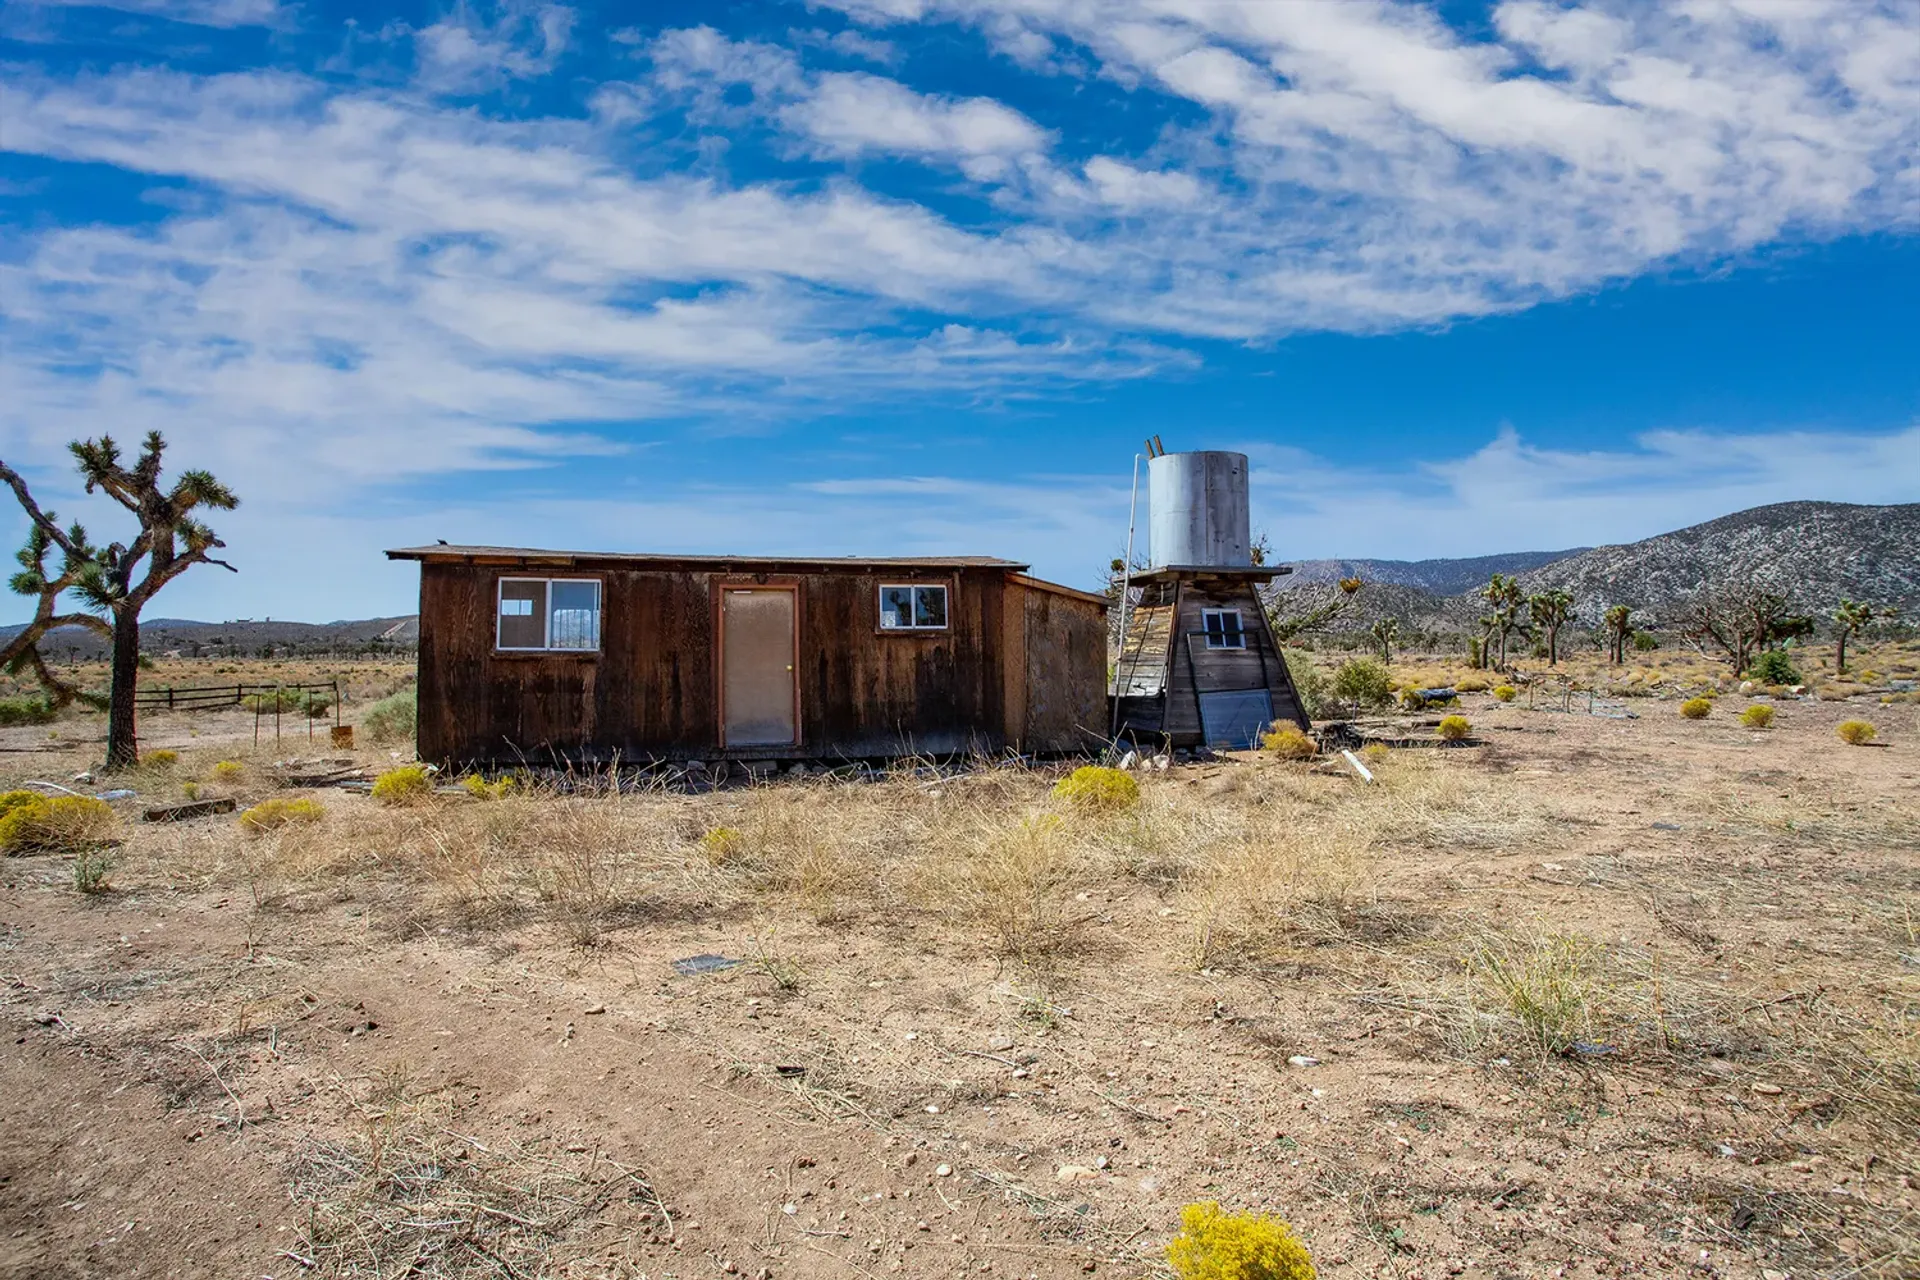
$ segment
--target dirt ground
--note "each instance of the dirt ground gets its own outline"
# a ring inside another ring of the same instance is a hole
[[[9,1276],[1156,1277],[1185,1203],[1264,1209],[1293,1223],[1325,1276],[1915,1276],[1920,1265],[1920,707],[1783,700],[1770,730],[1743,729],[1736,695],[1696,723],[1649,699],[1627,720],[1531,711],[1473,694],[1462,708],[1485,746],[1385,753],[1370,787],[1341,762],[1289,763],[1253,755],[1141,772],[1138,808],[1087,814],[1049,794],[1060,770],[997,770],[860,783],[818,777],[703,795],[454,797],[393,809],[357,793],[276,789],[272,750],[252,751],[249,716],[149,721],[145,743],[181,750],[175,765],[141,770],[121,814],[109,892],[78,893],[66,856],[0,860],[0,1273]],[[179,796],[190,779],[206,794],[316,796],[326,816],[258,836],[223,816],[163,827],[137,821],[140,803]],[[0,731],[6,780],[65,780],[87,760],[97,721]],[[1835,724],[1858,716],[1879,727],[1874,746],[1842,745]],[[743,963],[686,977],[671,962],[704,954]],[[395,749],[363,743],[357,758],[383,766]],[[231,756],[242,776],[211,781],[212,762]]]

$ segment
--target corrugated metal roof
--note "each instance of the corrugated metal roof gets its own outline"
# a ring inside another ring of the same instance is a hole
[[[436,544],[386,550],[389,559],[422,561],[432,559],[473,560],[519,560],[543,562],[622,562],[662,568],[681,567],[707,569],[766,570],[782,567],[939,569],[994,568],[1023,572],[1030,567],[1027,563],[986,556],[863,557],[694,555],[565,550],[513,547]]]

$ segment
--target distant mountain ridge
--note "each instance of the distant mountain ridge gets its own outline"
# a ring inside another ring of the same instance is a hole
[[[1588,551],[1587,547],[1551,552],[1514,552],[1467,558],[1441,558],[1412,561],[1373,559],[1329,559],[1294,562],[1293,584],[1332,582],[1356,576],[1370,583],[1417,587],[1440,596],[1458,595],[1484,585],[1493,573],[1518,574]]]
[[[1477,594],[1494,572],[1516,574],[1528,594],[1558,588],[1572,592],[1580,625],[1594,626],[1609,605],[1629,603],[1644,626],[1670,620],[1680,604],[1703,587],[1738,581],[1775,583],[1802,610],[1824,617],[1843,596],[1897,607],[1910,616],[1920,609],[1920,503],[1877,506],[1799,500],[1753,508],[1632,543],[1559,552],[1530,552],[1452,560],[1308,560],[1277,584],[1290,591],[1356,575],[1373,584],[1333,626],[1340,631],[1364,630],[1382,616],[1422,630],[1455,631],[1470,629],[1483,608]]]
[[[1630,544],[1593,548],[1522,573],[1521,583],[1529,592],[1557,588],[1570,590],[1583,617],[1593,617],[1609,603],[1627,603],[1657,614],[1705,586],[1741,580],[1762,580],[1785,592],[1803,610],[1826,613],[1844,596],[1910,610],[1920,604],[1920,504],[1873,505],[1798,501],[1753,508]]]
[[[345,651],[406,650],[418,645],[418,617],[406,615],[318,624],[259,619],[206,622],[169,618],[142,619],[141,648],[147,654],[179,653],[186,656],[254,656],[269,645],[281,654],[336,653]],[[106,639],[82,628],[61,628],[47,635],[41,648],[51,657],[92,660],[104,657],[108,650]],[[0,626],[0,640],[10,638],[23,628],[20,624]]]

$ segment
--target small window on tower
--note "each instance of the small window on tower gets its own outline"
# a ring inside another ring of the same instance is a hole
[[[1240,610],[1202,610],[1206,644],[1207,649],[1242,649],[1246,647]]]

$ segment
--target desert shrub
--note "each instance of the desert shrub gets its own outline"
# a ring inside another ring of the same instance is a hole
[[[1388,706],[1392,701],[1391,679],[1387,667],[1378,660],[1370,658],[1355,658],[1343,663],[1333,678],[1333,693],[1340,701],[1362,708],[1376,708]]]
[[[965,840],[941,894],[946,909],[996,935],[1002,955],[1031,964],[1072,949],[1077,943],[1079,922],[1066,891],[1081,862],[1063,832],[1066,824],[1056,815],[1043,815],[981,830],[974,838]]]
[[[50,852],[80,852],[102,844],[113,826],[113,812],[106,802],[83,796],[46,797],[33,792],[15,791],[0,799],[5,811],[0,814],[0,848],[11,854]]]
[[[512,775],[504,775],[490,782],[479,774],[471,774],[461,780],[461,787],[471,795],[480,800],[500,800],[515,789],[516,781]]]
[[[1309,719],[1322,719],[1331,714],[1332,693],[1329,679],[1304,650],[1285,650],[1282,654],[1302,708]]]
[[[378,741],[413,740],[417,727],[417,709],[416,690],[407,688],[381,699],[370,706],[362,718],[361,725],[371,739]]]
[[[1850,745],[1864,745],[1871,742],[1877,735],[1876,727],[1870,722],[1855,719],[1844,722],[1837,726],[1836,732],[1842,741]]]
[[[259,714],[271,714],[277,711],[282,712],[295,710],[301,705],[302,695],[298,690],[277,688],[269,692],[247,695],[243,702],[246,709]]]
[[[1471,958],[1468,966],[1506,1014],[1515,1020],[1531,1041],[1545,1053],[1561,1053],[1592,1034],[1602,980],[1604,949],[1583,938],[1567,935],[1551,935],[1532,938],[1492,938]]]
[[[1477,676],[1469,676],[1455,683],[1454,687],[1458,692],[1467,693],[1484,692],[1489,689],[1490,683],[1485,677]]]
[[[299,695],[298,708],[303,715],[310,719],[322,719],[331,713],[333,706],[333,696],[331,691],[323,692],[311,690],[304,690]]]
[[[78,850],[71,870],[74,887],[80,893],[90,895],[105,893],[110,889],[107,877],[112,865],[111,855],[104,850],[96,848]]]
[[[1660,648],[1658,639],[1654,634],[1644,631],[1636,631],[1632,638],[1632,648],[1637,652],[1651,652]]]
[[[1471,725],[1466,717],[1459,715],[1449,715],[1442,719],[1437,728],[1438,736],[1445,741],[1461,741],[1471,734]]]
[[[250,833],[257,834],[291,825],[317,823],[324,815],[325,809],[317,800],[306,797],[291,798],[273,797],[245,810],[239,818],[240,825]]]
[[[195,801],[199,799],[201,794],[201,787],[198,782],[190,780],[182,783],[181,787],[184,798],[189,801]]]
[[[697,841],[701,851],[713,866],[722,866],[737,860],[746,847],[746,836],[738,827],[720,826],[705,831]]]
[[[1182,1229],[1167,1245],[1168,1263],[1178,1280],[1315,1280],[1316,1272],[1308,1252],[1284,1221],[1259,1213],[1227,1213],[1216,1201],[1186,1205],[1181,1214]]]
[[[212,781],[230,783],[238,781],[245,774],[245,765],[239,760],[222,760],[213,765],[210,772]]]
[[[178,763],[179,757],[178,752],[170,749],[156,749],[142,754],[140,763],[146,766],[157,769],[167,769]]]
[[[57,713],[54,707],[43,698],[31,696],[0,697],[0,726],[36,725],[50,723],[56,718]]]
[[[1510,685],[1503,684],[1493,689],[1492,694],[1500,703],[1512,703],[1517,696],[1517,689]]]
[[[1312,759],[1317,752],[1316,745],[1311,737],[1292,724],[1278,723],[1262,739],[1263,748],[1283,760],[1300,761]]]
[[[1367,763],[1376,765],[1390,757],[1391,749],[1384,743],[1375,742],[1366,744],[1360,751],[1360,755]]]
[[[1776,649],[1763,652],[1749,667],[1746,673],[1747,677],[1761,684],[1773,686],[1789,686],[1802,683],[1803,677],[1785,651]]]
[[[1741,714],[1741,723],[1748,728],[1765,729],[1770,727],[1775,715],[1775,708],[1765,704],[1754,704],[1746,708]]]
[[[1089,810],[1120,810],[1132,808],[1138,804],[1140,796],[1138,785],[1133,777],[1121,770],[1098,766],[1081,766],[1055,784],[1053,794],[1078,808]]]
[[[1712,712],[1713,706],[1711,699],[1704,697],[1695,697],[1683,702],[1678,710],[1682,717],[1692,720],[1706,719]]]
[[[374,781],[371,794],[376,801],[390,805],[402,805],[418,803],[430,797],[433,792],[433,783],[426,767],[420,763],[398,767],[383,773]]]

